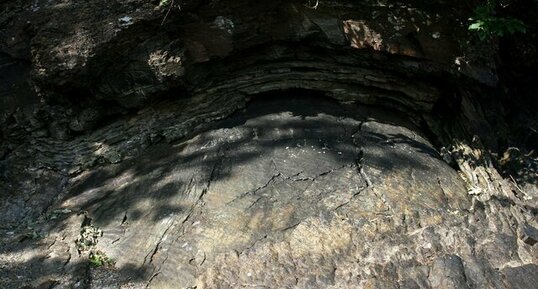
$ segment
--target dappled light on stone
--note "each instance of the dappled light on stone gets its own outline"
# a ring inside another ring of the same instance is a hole
[[[175,284],[185,287],[196,285],[221,288],[221,281],[230,286],[239,280],[282,282],[281,286],[293,285],[266,266],[279,267],[316,286],[324,286],[336,282],[335,268],[345,267],[375,244],[378,237],[409,233],[417,229],[441,224],[447,215],[468,210],[470,205],[463,182],[455,172],[441,160],[435,151],[414,127],[407,128],[368,114],[368,108],[319,100],[314,104],[306,98],[294,99],[292,94],[284,99],[262,98],[251,103],[245,110],[182,143],[156,146],[139,158],[85,173],[74,179],[72,192],[61,206],[77,211],[82,210],[92,218],[92,224],[103,231],[96,247],[114,260],[117,267],[133,266],[149,273],[146,277],[159,289]],[[261,260],[279,255],[283,258],[267,264]],[[409,240],[396,246],[419,246]],[[312,271],[311,267],[317,260],[326,260]],[[128,279],[136,277],[120,275],[116,278]],[[306,263],[299,267],[292,262]],[[253,276],[245,277],[249,269]],[[214,274],[224,274],[225,279]]]
[[[535,288],[538,283],[538,180],[536,92],[538,5],[531,1],[487,1],[493,8],[480,19],[468,20],[479,3],[464,1],[407,0],[397,1],[220,0],[216,1],[186,0],[84,0],[4,0],[0,17],[0,255],[0,288],[48,289],[253,288]],[[528,33],[483,39],[467,24],[487,19],[496,24],[506,14],[528,24]]]

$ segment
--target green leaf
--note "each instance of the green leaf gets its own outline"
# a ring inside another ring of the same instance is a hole
[[[495,14],[495,9],[498,5],[498,0],[487,0],[485,3],[475,8],[473,16],[468,19],[470,23],[467,29],[476,33],[480,40],[482,41],[494,36],[501,37],[507,34],[513,34],[518,32],[522,33],[526,33],[526,26],[521,20],[509,17],[497,17]]]
[[[470,25],[469,25],[468,29],[471,30],[478,30],[482,29],[482,23],[476,22],[478,23],[473,23]]]

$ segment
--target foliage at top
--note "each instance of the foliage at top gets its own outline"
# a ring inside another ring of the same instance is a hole
[[[525,33],[527,28],[521,20],[510,17],[500,17],[496,15],[495,9],[499,5],[498,0],[487,0],[486,2],[475,9],[473,17],[469,19],[471,22],[468,28],[468,30],[476,32],[481,41],[495,37],[500,37],[518,32]]]

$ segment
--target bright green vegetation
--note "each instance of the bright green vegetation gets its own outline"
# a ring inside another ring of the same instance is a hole
[[[526,27],[521,20],[510,17],[498,17],[495,10],[499,6],[498,0],[486,0],[485,3],[477,7],[474,11],[473,17],[469,19],[471,23],[468,28],[471,31],[476,32],[481,41],[495,37],[501,37],[505,35],[512,34],[517,32],[524,33],[526,32]]]
[[[97,250],[98,251],[94,251],[90,252],[89,256],[89,260],[90,266],[95,267],[109,266],[113,266],[114,265],[114,261],[107,256],[104,252]]]

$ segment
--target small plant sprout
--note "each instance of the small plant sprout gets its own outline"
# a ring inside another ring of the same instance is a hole
[[[110,258],[103,252],[98,250],[94,251],[91,251],[89,255],[89,260],[90,266],[95,267],[101,267],[106,266],[104,267],[109,267],[114,265],[114,261]]]

